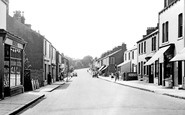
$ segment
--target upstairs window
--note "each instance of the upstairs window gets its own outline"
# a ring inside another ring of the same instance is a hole
[[[168,31],[169,27],[169,22],[168,21],[162,24],[162,43],[168,42],[168,37],[169,29]]]
[[[132,51],[132,59],[134,59],[134,51]]]
[[[143,41],[141,44],[141,53],[143,53]]]
[[[115,64],[115,57],[111,57],[111,64]]]
[[[139,44],[139,55],[141,52],[141,44]]]
[[[144,41],[144,53],[146,53],[146,41]]]
[[[125,52],[125,62],[127,60],[127,56]]]
[[[155,51],[156,49],[156,36],[152,38],[152,51]]]
[[[183,17],[182,13],[178,15],[178,37],[182,37],[183,31]]]

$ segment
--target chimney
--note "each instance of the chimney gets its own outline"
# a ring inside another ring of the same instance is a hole
[[[169,5],[175,1],[177,0],[164,0],[164,8],[169,6]]]
[[[146,35],[148,35],[156,30],[156,27],[148,27],[146,31]]]

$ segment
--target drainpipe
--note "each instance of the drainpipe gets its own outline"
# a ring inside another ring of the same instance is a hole
[[[184,32],[183,36],[184,38],[184,48],[185,46],[185,0],[184,3],[184,11],[183,16],[184,24],[183,22]]]

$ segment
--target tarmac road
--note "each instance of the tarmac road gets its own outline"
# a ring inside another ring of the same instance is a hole
[[[179,99],[174,98],[149,92],[136,89],[109,82],[96,78],[92,78],[90,74],[88,73],[86,69],[77,70],[78,76],[73,78],[69,82],[45,96],[45,99],[40,102],[36,105],[28,109],[21,114],[26,115],[157,115],[185,115],[185,100]]]

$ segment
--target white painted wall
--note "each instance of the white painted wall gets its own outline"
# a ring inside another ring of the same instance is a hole
[[[184,0],[179,0],[181,1],[177,1],[177,3],[176,3],[167,9],[163,12],[159,14],[159,33],[160,43],[159,41],[160,46],[166,45],[172,43],[176,44],[175,45],[175,49],[174,53],[175,55],[179,52],[184,48],[184,42],[185,44],[184,37],[184,29],[183,32],[183,37],[179,38],[178,37],[178,15],[181,13],[183,13],[183,20],[185,20],[184,13],[185,15],[184,9],[185,11],[185,6],[184,6],[185,4]],[[162,24],[166,22],[167,20],[169,23],[169,33],[168,38],[169,36],[168,40],[169,38],[168,42],[164,43],[162,43]],[[175,78],[175,85],[178,85],[178,78],[176,75]],[[174,63],[175,68],[176,70],[177,66],[177,63]],[[160,62],[163,62],[163,58],[160,58]],[[183,21],[183,30],[185,25],[184,23],[185,21]],[[176,71],[177,72],[175,69],[175,75],[177,74]],[[184,72],[182,72],[183,77],[184,76]],[[183,66],[182,68],[184,68]]]
[[[7,14],[7,5],[3,2],[0,0],[0,29],[5,29],[6,31],[6,22],[7,16],[6,18]]]

